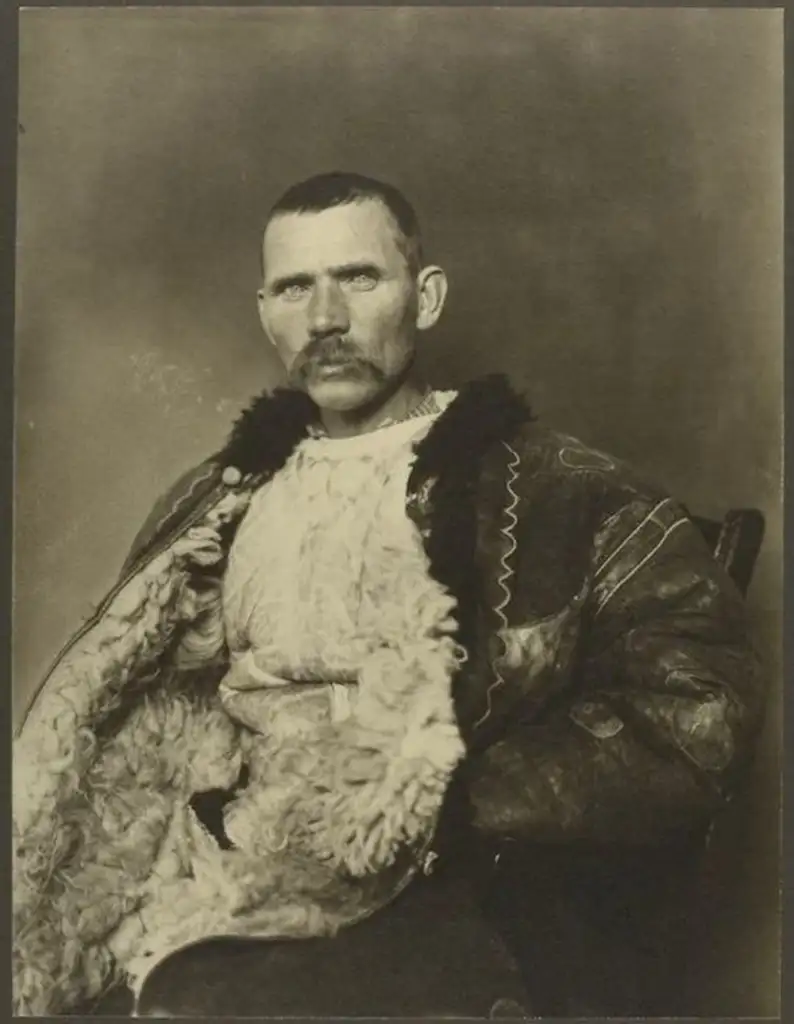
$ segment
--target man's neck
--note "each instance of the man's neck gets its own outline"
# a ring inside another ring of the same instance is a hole
[[[329,438],[345,438],[374,431],[389,421],[398,421],[407,417],[427,393],[427,388],[417,380],[411,379],[403,382],[398,389],[379,402],[359,409],[343,412],[328,410],[320,410],[320,419]]]

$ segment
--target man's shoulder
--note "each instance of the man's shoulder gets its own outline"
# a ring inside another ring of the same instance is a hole
[[[561,430],[534,421],[523,425],[510,444],[523,461],[536,470],[544,470],[566,476],[582,474],[610,475],[619,474],[633,475],[633,468],[624,460]]]
[[[655,502],[667,496],[665,489],[638,470],[628,461],[563,431],[536,422],[523,425],[510,444],[518,459],[516,468],[526,487],[530,487],[535,491],[553,491],[595,500],[607,511],[613,511],[625,503],[642,505]]]
[[[172,531],[206,496],[216,486],[223,473],[223,464],[214,454],[185,471],[168,487],[161,493],[134,539],[124,565],[125,571],[164,536]]]
[[[517,475],[511,487],[519,500],[518,517],[524,526],[522,536],[529,544],[554,546],[556,538],[564,538],[563,546],[569,552],[574,551],[577,537],[594,558],[596,568],[611,562],[609,581],[619,580],[653,552],[676,529],[680,538],[689,537],[684,543],[689,556],[697,562],[702,556],[702,541],[686,507],[665,489],[639,473],[630,463],[590,445],[567,433],[532,424],[522,428],[511,445],[517,457],[512,464]],[[687,532],[680,529],[684,523],[690,523]]]

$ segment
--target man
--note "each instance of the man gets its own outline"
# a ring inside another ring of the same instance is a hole
[[[685,864],[743,771],[762,712],[762,684],[746,633],[741,599],[683,510],[610,457],[541,427],[501,377],[475,382],[457,393],[424,389],[413,371],[417,337],[441,316],[448,284],[441,268],[424,263],[415,212],[395,188],[358,175],[334,173],[296,184],[272,209],[264,233],[260,320],[287,371],[289,387],[257,399],[238,421],[225,447],[177,483],[142,528],[116,586],[59,657],[34,699],[17,738],[15,773],[16,878],[15,999],[19,1014],[68,1013],[115,985],[135,992],[137,1014],[451,1016],[654,1012],[652,975],[658,988],[658,902],[648,909],[647,892],[681,897],[687,872],[669,872],[674,860]],[[495,864],[508,866],[512,888],[493,884]]]

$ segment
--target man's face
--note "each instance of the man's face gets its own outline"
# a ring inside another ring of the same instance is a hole
[[[378,200],[363,200],[319,212],[279,214],[268,224],[263,241],[264,283],[259,295],[260,319],[287,370],[291,384],[306,391],[320,408],[338,411],[353,411],[375,402],[403,372],[413,357],[417,324],[417,285],[399,243],[398,229],[386,207]]]

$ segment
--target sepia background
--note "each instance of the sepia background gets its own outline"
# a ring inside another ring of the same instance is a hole
[[[777,825],[780,699],[782,320],[782,12],[735,10],[339,9],[26,10],[21,13],[18,202],[14,693],[16,716],[56,651],[106,590],[151,502],[179,473],[220,444],[241,404],[281,378],[256,316],[259,233],[265,211],[286,186],[320,170],[353,169],[391,180],[413,198],[425,227],[429,256],[448,270],[452,291],[442,324],[423,340],[423,364],[435,383],[453,385],[482,372],[502,370],[527,391],[542,419],[633,462],[701,514],[719,516],[730,506],[756,506],[766,514],[768,532],[749,597],[751,617],[773,681],[769,716],[749,797],[721,822],[711,855],[714,907],[702,920],[704,1013],[719,1015],[778,1013]]]

